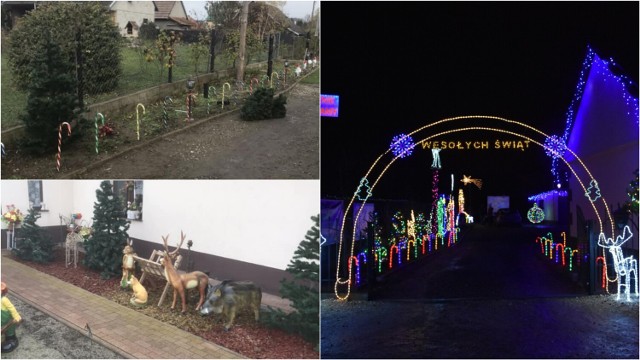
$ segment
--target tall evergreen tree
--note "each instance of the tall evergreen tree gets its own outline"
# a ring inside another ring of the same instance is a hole
[[[101,271],[102,278],[110,278],[120,273],[122,265],[122,251],[127,244],[128,236],[127,230],[129,229],[130,223],[123,215],[122,203],[117,194],[113,193],[113,188],[111,182],[106,180],[101,182],[100,189],[96,190],[97,202],[94,203],[93,228],[93,235],[85,242],[86,255],[84,259],[84,264],[93,269]]]
[[[270,325],[291,332],[299,334],[317,346],[319,341],[319,221],[319,216],[312,216],[311,220],[315,223],[307,233],[299,245],[286,270],[294,276],[294,281],[282,280],[280,293],[284,299],[291,299],[294,312],[287,314],[279,309],[273,309],[267,321]]]
[[[24,218],[20,233],[20,238],[17,244],[17,249],[12,249],[13,253],[21,259],[43,263],[51,261],[53,258],[53,244],[50,238],[40,226],[35,222],[42,216],[38,210],[32,208],[28,210],[28,215]]]
[[[71,120],[76,102],[75,93],[75,81],[70,72],[70,62],[63,58],[59,46],[52,42],[51,38],[48,33],[41,44],[41,54],[32,60],[32,68],[27,86],[28,96],[26,113],[23,117],[27,135],[25,142],[26,149],[32,152],[43,153],[52,152],[56,150],[58,128],[60,123]]]

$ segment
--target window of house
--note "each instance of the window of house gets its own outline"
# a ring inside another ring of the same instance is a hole
[[[147,24],[148,23],[148,19],[147,18],[143,18],[143,24]]]
[[[143,180],[138,180],[134,181],[128,180],[130,181],[113,181],[113,186],[114,192],[121,199],[123,212],[123,216],[131,220],[142,221],[143,205]]]
[[[132,35],[132,29],[133,27],[131,23],[129,23],[126,25],[127,33],[128,35]]]
[[[28,180],[28,187],[29,207],[31,208],[42,209],[43,194],[42,185],[42,180]]]

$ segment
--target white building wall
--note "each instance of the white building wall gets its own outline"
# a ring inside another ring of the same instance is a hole
[[[307,232],[313,224],[310,217],[320,213],[320,189],[318,180],[227,180],[205,181],[144,180],[143,221],[132,221],[128,232],[131,237],[162,244],[161,236],[169,235],[169,245],[176,246],[182,229],[194,243],[192,250],[284,270]],[[50,212],[44,212],[38,224],[42,226],[60,225],[59,214],[68,216],[72,213],[82,212],[83,218],[93,222],[93,206],[101,180],[43,180],[43,200]],[[5,213],[7,204],[15,204],[17,208],[26,213],[28,206],[28,189],[26,180],[2,180],[2,206]],[[182,248],[186,249],[186,241]]]

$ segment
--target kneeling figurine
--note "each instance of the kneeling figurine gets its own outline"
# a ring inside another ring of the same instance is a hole
[[[127,283],[130,285],[133,291],[133,295],[131,299],[130,298],[130,303],[135,306],[141,306],[146,305],[148,297],[147,291],[144,287],[135,276],[132,275]]]

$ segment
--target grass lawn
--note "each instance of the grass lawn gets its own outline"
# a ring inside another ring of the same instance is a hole
[[[89,104],[100,102],[155,86],[167,81],[168,71],[165,67],[161,74],[158,62],[145,62],[141,54],[141,49],[121,46],[122,61],[121,65],[123,70],[119,83],[118,89],[112,92],[98,95],[85,97],[85,101]],[[1,56],[1,129],[5,130],[23,123],[18,118],[26,107],[27,93],[14,90],[11,85],[12,77],[11,69],[8,62],[8,55],[4,52]],[[208,67],[208,56],[203,56],[199,61],[197,69],[194,65],[188,45],[179,45],[176,47],[177,57],[172,76],[173,81],[179,81],[193,75],[205,73]],[[216,55],[215,69],[224,69],[230,66],[222,55]],[[252,58],[252,62],[265,61],[265,55]]]
[[[310,75],[302,80],[301,79],[301,83],[308,84],[318,84],[320,83],[319,74],[319,69],[315,69]]]

